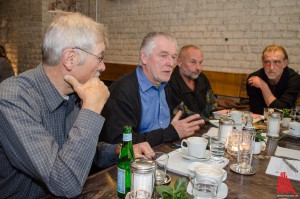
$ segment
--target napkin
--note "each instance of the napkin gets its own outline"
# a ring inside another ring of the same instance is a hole
[[[211,127],[208,131],[207,133],[203,134],[203,137],[207,137],[218,136],[218,134],[219,128],[213,127]]]
[[[296,160],[287,160],[295,167],[296,167],[299,172],[298,173],[294,172],[291,168],[289,168],[287,164],[283,162],[282,158],[280,158],[272,156],[268,165],[266,172],[266,174],[277,176],[280,176],[281,172],[286,172],[287,178],[290,179],[298,181],[300,181],[300,161]]]
[[[298,150],[296,150],[285,148],[278,146],[277,147],[275,152],[275,156],[285,157],[295,159],[300,160],[300,151]]]

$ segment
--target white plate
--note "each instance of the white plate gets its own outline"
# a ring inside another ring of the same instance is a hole
[[[173,151],[169,153],[168,152],[169,158],[168,163],[167,170],[184,176],[188,177],[189,174],[188,167],[191,163],[200,163],[213,164],[211,160],[210,159],[203,162],[195,161],[182,158],[181,153],[177,151],[182,149],[177,149]],[[224,168],[229,162],[230,161],[226,158],[223,158],[224,162],[221,163],[216,165],[217,166],[221,168]]]
[[[210,159],[211,155],[210,151],[208,150],[207,149],[204,156],[205,157],[199,158],[192,156],[191,156],[187,154],[187,150],[183,149],[177,151],[182,154],[181,155],[181,156],[186,159],[196,161],[205,161]]]
[[[221,186],[218,191],[217,195],[217,199],[222,199],[227,197],[228,192],[228,188],[226,184],[224,183],[222,183]],[[191,196],[192,194],[192,186],[191,182],[189,182],[187,188],[187,194],[188,192]],[[198,199],[202,199],[204,197],[195,197]]]

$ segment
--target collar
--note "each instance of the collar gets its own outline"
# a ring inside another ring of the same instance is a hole
[[[167,83],[160,83],[162,84],[158,87],[157,87],[154,85],[153,84],[147,77],[142,70],[142,67],[140,66],[139,65],[136,69],[137,78],[139,83],[139,86],[143,92],[144,92],[152,88],[154,88],[160,90],[164,88],[166,84]]]

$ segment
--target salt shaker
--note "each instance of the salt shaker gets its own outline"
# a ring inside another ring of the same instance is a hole
[[[156,168],[157,166],[155,161],[146,159],[136,159],[135,161],[131,163],[131,191],[139,190],[143,190],[148,192],[151,197],[153,190],[155,182],[155,174]]]
[[[280,129],[280,114],[276,112],[269,114],[268,128],[267,135],[269,137],[279,137]]]
[[[222,137],[227,139],[229,134],[232,132],[234,124],[234,121],[232,119],[224,118],[219,120],[219,126],[218,137],[219,139],[222,138]]]

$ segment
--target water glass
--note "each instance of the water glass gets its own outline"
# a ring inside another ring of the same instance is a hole
[[[192,185],[192,194],[195,198],[198,197],[213,198],[217,196],[218,186],[218,182],[217,180],[213,178],[208,177],[206,178],[198,179],[196,178],[190,179],[190,181]]]
[[[227,139],[223,137],[213,136],[211,137],[210,138],[210,149],[212,161],[214,163],[218,163],[222,162],[222,157],[224,156],[225,148],[226,143]]]
[[[152,158],[152,160],[156,161],[157,165],[156,173],[155,174],[155,180],[157,185],[164,184],[166,176],[167,167],[169,158],[169,155],[165,153],[161,152],[155,152],[155,154]]]
[[[151,193],[145,190],[133,190],[129,192],[126,195],[125,199],[147,199],[151,198]]]

